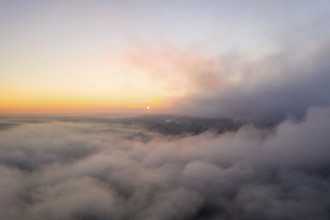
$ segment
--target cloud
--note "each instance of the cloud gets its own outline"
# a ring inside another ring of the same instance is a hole
[[[253,59],[238,55],[226,58],[223,67],[218,69],[218,75],[229,80],[227,84],[213,88],[200,91],[178,100],[176,104],[174,105],[179,112],[192,114],[192,115],[208,117],[227,117],[265,124],[270,123],[279,122],[289,115],[299,118],[303,117],[309,107],[316,106],[326,106],[330,104],[329,94],[330,90],[328,85],[330,84],[329,62],[327,61],[330,56],[329,49],[329,44],[323,42],[318,45],[314,45],[313,49],[289,47],[278,52]],[[220,62],[224,58],[220,58]]]
[[[128,140],[124,134],[134,134],[124,126],[90,121],[68,122],[51,121],[35,124],[27,123],[0,132],[0,179],[0,210],[4,219],[134,219],[208,219],[329,219],[330,192],[329,175],[330,165],[329,150],[330,108],[311,108],[301,121],[287,119],[272,128],[256,128],[250,125],[244,126],[236,131],[230,131],[220,134],[209,131],[193,136],[189,135],[172,138],[146,131],[152,138],[147,141],[132,138]],[[120,132],[124,135],[118,136]]]
[[[140,81],[146,78],[151,84],[155,84],[164,91],[165,96],[173,96],[184,95],[193,91],[199,91],[206,88],[215,87],[222,83],[222,80],[216,73],[218,63],[213,59],[199,52],[186,50],[167,44],[158,47],[146,46],[141,46],[132,50],[126,51],[124,53],[110,56],[112,62],[116,65],[120,66],[125,69],[125,72],[137,74]],[[106,60],[110,60],[108,56]]]

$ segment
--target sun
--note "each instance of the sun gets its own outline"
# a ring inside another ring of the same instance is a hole
[[[149,106],[147,106],[146,109],[149,110],[152,108]]]

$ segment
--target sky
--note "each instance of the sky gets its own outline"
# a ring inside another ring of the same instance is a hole
[[[259,0],[243,1],[184,1],[134,0],[120,1],[85,0],[53,1],[39,1],[1,0],[0,8],[0,113],[54,113],[111,112],[116,110],[130,112],[144,112],[147,107],[156,112],[167,112],[215,115],[227,112],[220,111],[216,114],[212,111],[199,110],[198,103],[203,102],[232,106],[218,97],[229,91],[241,93],[241,88],[255,89],[259,93],[259,87],[268,87],[276,77],[281,85],[299,75],[300,70],[289,74],[293,68],[286,66],[299,66],[307,60],[319,60],[319,55],[327,47],[330,34],[328,26],[330,4],[327,0],[306,1],[263,1]],[[284,73],[282,68],[291,70]],[[191,105],[195,111],[190,112]]]

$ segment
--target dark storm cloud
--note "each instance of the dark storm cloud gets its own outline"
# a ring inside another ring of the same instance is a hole
[[[252,126],[244,126],[238,130],[219,134],[210,131],[194,136],[181,136],[174,139],[140,129],[153,137],[148,142],[138,139],[128,139],[118,133],[132,134],[132,130],[127,130],[124,126],[109,124],[112,129],[106,130],[106,123],[100,127],[90,122],[53,122],[33,124],[26,124],[0,132],[0,210],[4,219],[134,219],[138,220],[153,219],[201,219],[205,220],[218,219],[230,220],[235,219],[329,219],[330,197],[330,152],[329,148],[330,108],[311,108],[305,118],[301,121],[287,120],[270,129],[259,129]]]
[[[228,83],[225,85],[219,85],[218,89],[205,90],[184,98],[177,103],[177,107],[180,111],[200,116],[215,117],[228,117],[266,124],[268,123],[279,122],[287,116],[293,116],[298,118],[302,118],[308,108],[314,106],[326,106],[330,104],[330,65],[328,61],[330,57],[330,44],[322,43],[313,48],[306,50],[310,45],[302,48],[289,47],[275,54],[266,56],[257,60],[253,60],[242,57],[233,57],[224,61],[225,64],[218,70],[220,75],[224,78],[229,78],[236,74],[235,78],[239,78],[239,82]]]

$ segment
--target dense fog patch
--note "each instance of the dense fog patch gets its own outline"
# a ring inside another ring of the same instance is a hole
[[[29,123],[0,131],[0,177],[0,209],[4,219],[167,219],[328,219],[330,204],[330,172],[329,153],[330,108],[311,108],[303,120],[286,120],[273,128],[257,128],[248,124],[235,131],[229,131],[220,134],[211,130],[197,135],[187,135],[174,138],[138,128],[152,138],[147,142],[138,138],[127,139],[125,134],[138,134],[121,126],[107,125],[112,128],[107,130],[104,123],[100,133],[96,122],[95,132],[91,127],[92,122],[59,122]]]
[[[328,60],[330,56],[329,42],[305,42],[313,49],[307,49],[298,43],[300,37],[295,36],[292,45],[285,45],[283,49],[279,49],[275,52],[264,55],[257,59],[253,59],[240,55],[224,58],[220,56],[219,60],[220,64],[217,74],[224,79],[228,81],[226,84],[202,90],[178,100],[175,108],[179,111],[205,117],[226,117],[243,120],[264,125],[269,125],[280,122],[287,117],[303,118],[309,108],[315,106],[329,106],[330,80],[330,66]]]

